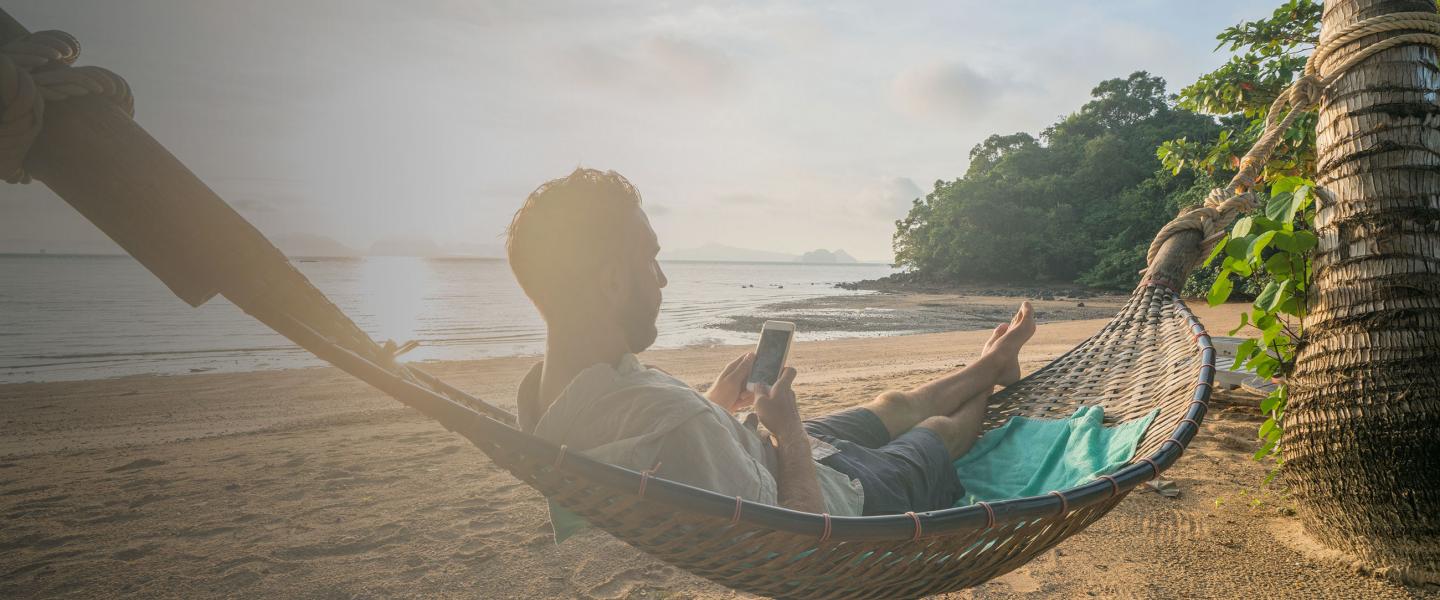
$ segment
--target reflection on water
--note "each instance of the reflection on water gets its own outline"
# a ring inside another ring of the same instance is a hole
[[[157,280],[129,257],[0,256],[0,382],[99,378],[142,373],[169,374],[210,371],[246,371],[319,365],[317,360],[243,314],[221,297],[195,310],[176,298]],[[445,360],[533,354],[543,351],[544,326],[501,260],[384,258],[297,261],[298,268],[364,329],[377,339],[418,340],[422,345],[405,357],[409,360]],[[754,333],[736,333],[704,327],[736,315],[765,315],[764,305],[801,298],[855,293],[834,288],[833,283],[878,277],[892,272],[884,265],[823,265],[666,262],[669,281],[660,317],[658,347],[754,342]],[[856,334],[828,331],[827,338]],[[801,331],[799,339],[816,338]]]

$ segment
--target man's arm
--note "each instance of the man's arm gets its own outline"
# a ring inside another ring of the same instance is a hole
[[[758,392],[755,404],[757,414],[761,421],[777,440],[777,451],[780,464],[777,480],[777,498],[781,506],[799,511],[821,513],[825,508],[807,434],[802,425],[791,384],[796,374],[795,369],[786,367],[771,390]]]

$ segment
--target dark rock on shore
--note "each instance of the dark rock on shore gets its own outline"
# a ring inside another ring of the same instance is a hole
[[[767,305],[752,314],[733,315],[720,322],[710,323],[706,327],[731,331],[757,332],[766,319],[779,319],[794,322],[799,330],[809,335],[834,333],[867,334],[896,334],[985,329],[1007,321],[1013,316],[1018,300],[1012,297],[919,293],[877,293],[803,299]],[[1121,296],[1092,299],[1091,306],[1078,306],[1072,301],[1035,301],[1036,319],[1042,323],[1066,320],[1105,318],[1111,316],[1124,300]]]
[[[908,293],[957,294],[963,295],[1020,298],[1043,300],[1054,300],[1058,298],[1083,299],[1106,295],[1104,292],[1072,284],[1062,284],[1054,286],[1030,286],[938,283],[918,280],[907,273],[897,273],[883,278],[836,284],[836,287],[848,290],[867,290],[887,292]]]

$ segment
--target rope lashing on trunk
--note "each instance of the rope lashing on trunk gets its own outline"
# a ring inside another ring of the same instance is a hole
[[[1354,23],[1318,45],[1307,60],[1302,76],[1282,90],[1269,108],[1261,136],[1241,160],[1239,170],[1226,187],[1213,190],[1207,197],[1203,205],[1182,213],[1162,228],[1147,251],[1147,264],[1152,266],[1164,242],[1176,233],[1188,230],[1201,230],[1203,237],[1201,257],[1208,255],[1239,215],[1256,207],[1253,190],[1262,177],[1264,167],[1287,131],[1300,114],[1318,104],[1323,94],[1338,78],[1360,62],[1380,52],[1404,45],[1422,44],[1440,48],[1440,14],[1428,12],[1410,12],[1377,16]],[[1408,32],[1366,46],[1348,54],[1340,52],[1357,41],[1371,35],[1395,31]]]
[[[128,84],[117,74],[99,67],[71,67],[80,54],[80,44],[72,35],[59,31],[39,31],[0,46],[0,177],[10,183],[28,183],[30,179],[24,168],[24,161],[31,146],[41,130],[46,102],[88,95],[106,97],[133,117],[133,98]]]

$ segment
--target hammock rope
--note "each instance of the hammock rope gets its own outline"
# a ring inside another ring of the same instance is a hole
[[[0,46],[0,177],[9,183],[27,183],[31,180],[24,168],[24,160],[43,126],[45,102],[91,95],[107,98],[133,117],[134,100],[128,83],[120,76],[106,69],[91,66],[73,67],[80,54],[80,44],[76,38],[65,32],[52,30],[37,32]]]
[[[1319,44],[1307,59],[1302,76],[1285,87],[1269,107],[1261,135],[1240,161],[1240,168],[1225,187],[1212,190],[1201,206],[1184,212],[1162,228],[1147,251],[1147,265],[1153,265],[1164,242],[1178,232],[1190,230],[1201,231],[1203,238],[1200,256],[1208,255],[1238,216],[1255,208],[1257,203],[1253,190],[1263,177],[1263,170],[1288,130],[1302,113],[1317,105],[1331,85],[1360,62],[1383,51],[1405,45],[1421,44],[1440,48],[1440,13],[1408,12],[1381,15],[1353,23]],[[1412,31],[1364,46],[1348,53],[1341,52],[1367,36],[1395,31]],[[1173,287],[1177,282],[1159,282]]]

